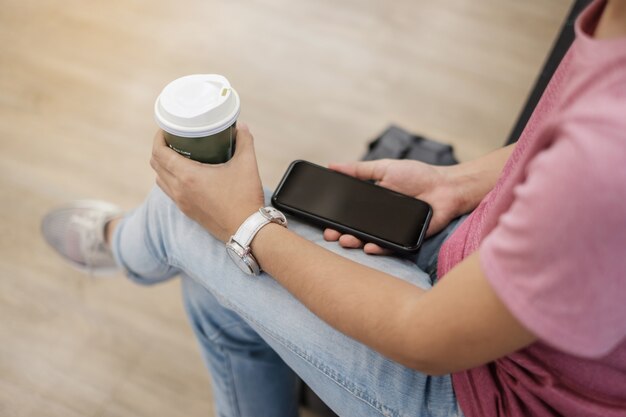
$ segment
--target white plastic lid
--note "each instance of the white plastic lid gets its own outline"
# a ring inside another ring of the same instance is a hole
[[[171,82],[165,87],[155,102],[155,117],[158,124],[162,129],[174,135],[184,137],[199,137],[208,136],[224,130],[233,124],[237,119],[240,109],[240,100],[238,95],[225,77],[217,74],[197,74],[182,77]]]

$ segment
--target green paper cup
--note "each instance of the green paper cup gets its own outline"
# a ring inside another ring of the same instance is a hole
[[[186,157],[204,163],[217,164],[227,162],[234,154],[236,135],[236,121],[240,111],[240,100],[238,95],[225,77],[215,74],[198,74],[187,76],[174,80],[165,87],[155,102],[155,118],[158,124],[164,132],[165,141],[173,150]]]

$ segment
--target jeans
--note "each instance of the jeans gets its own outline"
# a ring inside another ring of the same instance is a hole
[[[142,205],[124,217],[115,231],[112,247],[116,260],[126,271],[129,278],[141,284],[153,284],[181,275],[184,304],[211,376],[216,408],[220,417],[285,417],[298,415],[297,376],[304,380],[339,416],[462,416],[455,397],[450,376],[429,376],[402,366],[334,329],[313,314],[267,274],[251,277],[242,273],[227,255],[223,243],[215,239],[199,225],[185,216],[159,188],[155,187]],[[458,220],[442,232],[426,241],[417,256],[410,258],[365,255],[361,250],[345,250],[335,242],[324,242],[321,230],[289,218],[289,228],[309,240],[355,261],[386,272],[424,289],[431,288],[436,272],[437,256],[440,245],[458,224]]]

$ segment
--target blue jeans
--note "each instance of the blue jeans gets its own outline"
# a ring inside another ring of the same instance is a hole
[[[200,345],[203,357],[212,377],[215,403],[219,416],[285,417],[298,415],[297,390],[297,376],[301,377],[339,416],[462,416],[454,394],[450,376],[429,376],[402,366],[334,329],[318,318],[267,274],[252,278],[241,272],[226,254],[224,244],[216,240],[199,225],[185,216],[161,190],[155,187],[143,205],[127,215],[115,230],[113,249],[116,259],[131,279],[141,284],[154,284],[181,274],[185,308]],[[387,272],[424,289],[431,288],[436,270],[438,249],[458,222],[426,241],[418,255],[414,259],[365,255],[361,250],[343,250],[338,244],[324,241],[320,230],[290,218],[290,229],[313,242],[362,264]]]

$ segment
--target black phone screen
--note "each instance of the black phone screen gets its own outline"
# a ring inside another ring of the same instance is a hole
[[[278,208],[286,208],[293,212],[311,215],[319,220],[326,220],[406,248],[413,247],[420,242],[430,217],[431,209],[427,203],[355,178],[303,161],[296,161],[291,166],[272,198]]]

